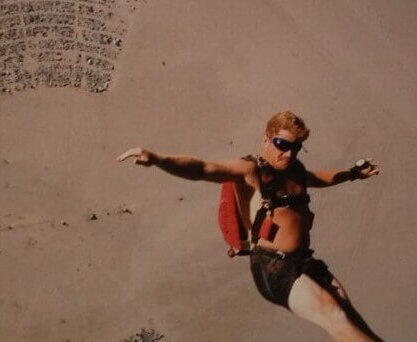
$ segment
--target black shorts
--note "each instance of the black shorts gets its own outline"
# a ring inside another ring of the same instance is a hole
[[[313,279],[324,288],[330,289],[333,276],[328,269],[328,266],[321,260],[316,259],[312,257],[313,251],[308,250],[295,254],[286,255],[285,257],[265,248],[255,247],[250,256],[251,270],[258,290],[265,299],[274,303],[285,307],[289,310],[288,301],[290,292],[295,281],[301,274],[305,274]]]

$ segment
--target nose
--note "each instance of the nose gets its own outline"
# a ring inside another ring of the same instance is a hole
[[[292,158],[291,157],[293,153],[293,152],[290,148],[290,150],[284,152],[283,155],[288,158]]]

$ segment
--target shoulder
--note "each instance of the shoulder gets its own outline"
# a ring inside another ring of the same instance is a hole
[[[303,183],[305,186],[307,183],[307,179],[308,175],[307,170],[303,163],[298,159],[296,160],[295,160],[290,170],[291,178],[292,178],[297,181]]]
[[[306,168],[302,162],[298,159],[297,158],[294,162],[293,167],[295,171],[304,172],[306,172]]]
[[[230,180],[231,181],[240,181],[244,179],[248,176],[254,173],[256,169],[256,164],[250,161],[241,159],[234,159],[221,162],[204,162],[204,173],[210,177],[213,177],[221,182]]]
[[[255,188],[257,183],[258,173],[258,167],[255,159],[245,157],[240,159],[230,160],[217,165],[219,169],[217,170],[221,173],[227,174],[231,176],[231,180],[237,183],[245,183],[250,186]]]
[[[250,174],[256,172],[257,168],[256,157],[255,159],[251,159],[247,157],[243,157],[243,158],[232,160],[227,161],[225,164],[234,169],[240,171],[239,173],[244,174]]]
[[[253,190],[260,190],[260,170],[262,167],[262,160],[258,156],[252,155],[248,155],[240,159],[240,164],[245,171],[244,184]]]
[[[240,158],[240,162],[243,168],[245,168],[247,174],[254,174],[258,175],[261,164],[262,163],[259,157],[254,155],[250,154]]]

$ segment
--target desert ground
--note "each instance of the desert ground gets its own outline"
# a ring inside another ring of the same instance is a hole
[[[413,213],[417,197],[417,118],[417,2],[413,0],[330,1],[168,0],[125,1],[119,0],[46,1],[0,0],[0,342],[88,342],[159,341],[174,342],[331,341],[325,332],[261,298],[251,278],[247,256],[230,259],[216,222],[220,185],[187,181],[164,174],[160,169],[117,163],[116,157],[129,148],[139,145],[161,153],[190,155],[207,160],[228,160],[259,152],[267,118],[281,109],[291,109],[304,118],[312,133],[299,157],[309,169],[330,168],[348,169],[359,157],[372,157],[380,164],[381,174],[366,181],[348,182],[332,188],[309,190],[316,219],[311,235],[316,257],[323,259],[345,286],[353,303],[371,326],[385,341],[412,342],[417,341],[417,231],[417,217]]]

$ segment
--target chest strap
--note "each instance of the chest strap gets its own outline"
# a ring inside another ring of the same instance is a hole
[[[255,162],[257,166],[257,173],[260,184],[260,190],[262,198],[262,203],[261,208],[257,211],[251,230],[251,246],[256,245],[260,237],[264,238],[269,235],[273,226],[272,221],[273,209],[280,207],[295,207],[308,204],[310,201],[310,194],[304,193],[297,195],[293,195],[275,196],[275,185],[276,179],[279,175],[262,157],[258,156],[249,155],[241,159]],[[251,248],[249,247],[236,251],[232,247],[227,254],[231,257],[237,255],[247,255],[251,254]],[[264,173],[272,174],[271,182],[265,183],[262,181]],[[304,170],[304,168],[299,161],[298,162]]]
[[[262,197],[262,205],[256,214],[251,231],[251,243],[256,244],[260,237],[266,238],[270,235],[273,226],[272,221],[272,217],[274,209],[280,207],[295,207],[308,204],[310,201],[310,194],[304,193],[297,195],[289,195],[277,196],[274,184],[276,184],[276,178],[280,176],[268,163],[259,156],[255,157],[251,156],[251,160],[256,162],[258,177],[260,184],[260,190]],[[269,173],[272,177],[268,183],[263,183],[263,172]],[[304,185],[307,183],[303,180]]]

